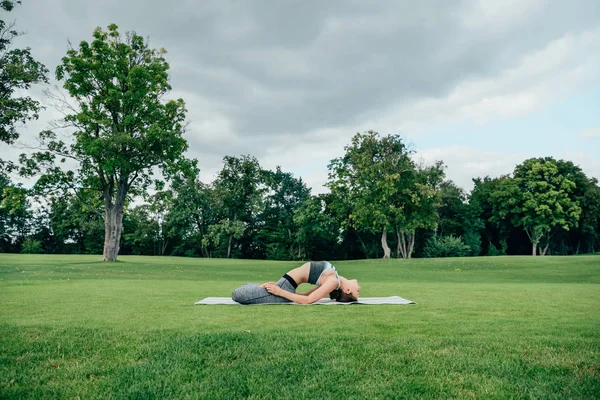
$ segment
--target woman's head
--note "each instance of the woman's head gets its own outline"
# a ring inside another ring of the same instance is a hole
[[[348,302],[357,301],[359,297],[360,293],[359,294],[360,288],[356,279],[350,280],[340,277],[340,287],[330,293],[330,298],[339,302]]]

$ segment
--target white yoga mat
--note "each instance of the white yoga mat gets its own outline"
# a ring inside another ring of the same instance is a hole
[[[311,304],[320,305],[339,305],[362,304],[370,305],[385,304],[393,304],[397,305],[408,304],[416,304],[414,301],[408,300],[398,296],[392,296],[388,297],[360,297],[358,301],[349,303],[337,302],[333,300],[325,298]],[[242,305],[227,297],[208,297],[195,303],[197,305]],[[259,305],[301,305],[298,303],[291,302],[289,303],[278,303],[256,304]]]

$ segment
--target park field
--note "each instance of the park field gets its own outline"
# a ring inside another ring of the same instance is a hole
[[[496,257],[440,259],[339,261],[334,263],[342,275],[360,280],[362,297],[398,295],[413,300],[417,305],[340,306],[292,305],[245,306],[200,306],[193,303],[205,297],[227,296],[242,283],[276,280],[299,262],[123,256],[116,263],[103,263],[100,256],[0,254],[0,398],[92,399],[97,398],[130,399],[254,399],[303,398],[316,399],[481,398],[600,399],[600,256],[546,257]]]

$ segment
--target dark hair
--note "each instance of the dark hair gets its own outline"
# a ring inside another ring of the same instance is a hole
[[[330,299],[335,300],[338,302],[353,302],[358,300],[352,296],[352,295],[344,293],[341,289],[336,289],[331,292],[330,293]]]

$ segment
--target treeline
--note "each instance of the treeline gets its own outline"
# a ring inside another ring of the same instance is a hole
[[[399,137],[393,135],[382,137],[372,131],[354,137],[344,156],[332,161],[329,167],[328,194],[313,195],[302,179],[278,168],[274,171],[262,169],[254,156],[224,157],[222,168],[213,182],[205,183],[198,179],[199,171],[194,160],[172,175],[169,187],[146,198],[143,204],[127,199],[119,254],[162,255],[290,260],[323,259],[351,259],[389,257],[431,257],[524,254],[579,254],[596,252],[600,239],[600,188],[596,179],[587,177],[583,171],[571,162],[549,158],[532,158],[518,165],[510,176],[475,178],[473,190],[469,193],[445,178],[443,164],[439,162],[431,166],[416,165]],[[102,254],[105,240],[105,213],[100,195],[83,190],[70,194],[62,191],[46,197],[11,183],[6,174],[1,177],[2,206],[0,210],[0,252]]]
[[[183,99],[170,99],[169,65],[165,58],[166,50],[150,48],[148,40],[132,31],[122,35],[115,24],[94,30],[92,40],[70,46],[54,71],[63,91],[50,95],[64,117],[37,135],[36,152],[21,155],[18,164],[0,160],[0,252],[102,254],[105,261],[115,261],[119,254],[135,254],[294,260],[307,259],[348,259],[390,257],[432,257],[511,254],[576,254],[594,252],[598,248],[600,205],[598,182],[569,161],[546,158],[525,160],[511,176],[475,178],[473,191],[467,193],[445,178],[443,162],[428,166],[416,164],[402,140],[396,135],[381,136],[374,132],[358,133],[345,149],[345,154],[329,163],[328,194],[313,195],[302,179],[278,168],[274,171],[264,170],[253,156],[224,157],[223,166],[213,183],[199,181],[198,161],[186,159],[186,106]],[[29,49],[12,48],[13,39],[21,34],[1,16],[0,33],[0,142],[5,147],[15,142],[24,123],[37,118],[42,105],[26,95],[32,84],[48,84],[48,69],[33,58]],[[16,172],[22,177],[36,179],[33,188],[25,188],[15,182]],[[0,2],[1,12],[10,12],[21,1],[5,0]]]

